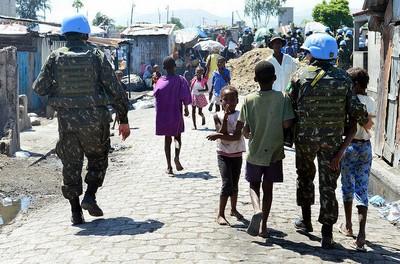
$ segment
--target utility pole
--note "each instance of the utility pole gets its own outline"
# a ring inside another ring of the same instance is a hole
[[[205,26],[205,22],[206,18],[204,17],[202,17],[202,25]]]
[[[216,27],[218,24],[218,20],[215,20]]]
[[[132,1],[131,16],[131,27],[133,23],[133,9],[136,7],[135,2]]]
[[[231,25],[233,28],[234,24],[234,12],[232,10],[232,25]]]
[[[166,20],[167,25],[169,21],[169,5],[167,5],[166,10],[167,15]]]
[[[160,10],[161,9],[157,8],[158,14],[158,23],[161,24],[161,15]]]

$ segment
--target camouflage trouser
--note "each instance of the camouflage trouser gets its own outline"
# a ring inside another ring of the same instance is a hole
[[[80,196],[83,192],[82,187],[82,179],[81,174],[85,155],[88,161],[87,168],[87,173],[84,181],[88,184],[93,184],[98,186],[102,186],[108,164],[108,155],[110,147],[110,140],[109,123],[105,122],[101,122],[89,126],[72,128],[72,127],[61,129],[59,129],[59,140],[56,147],[56,151],[63,164],[63,179],[62,192],[65,198],[70,199]]]
[[[318,143],[311,143],[307,144],[296,144],[296,165],[298,178],[297,179],[297,204],[300,206],[309,206],[315,203],[314,182],[313,184],[316,172],[314,161],[317,156],[318,161],[319,181],[320,207],[319,222],[323,224],[333,225],[337,221],[338,215],[338,203],[335,195],[335,191],[337,187],[337,182],[340,172],[332,171],[329,167],[330,162],[337,152],[338,152],[340,145],[336,143],[336,144],[323,145]]]

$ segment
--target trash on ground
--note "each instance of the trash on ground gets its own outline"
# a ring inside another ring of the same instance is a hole
[[[380,207],[384,206],[386,202],[385,203],[385,199],[378,195],[377,195],[373,196],[373,197],[369,199],[369,203],[373,205],[373,206]]]
[[[28,113],[28,117],[37,117],[39,116],[35,113]]]
[[[389,221],[391,224],[396,225],[400,225],[400,201],[395,202],[391,203],[388,204],[379,211],[382,217]]]
[[[25,158],[23,159],[31,157],[31,154],[29,152],[23,151],[18,151],[15,153],[15,157],[18,158]]]
[[[154,108],[155,104],[154,98],[151,98],[145,97],[141,100],[140,100],[133,104],[133,107],[135,110],[142,109]]]
[[[40,126],[41,124],[41,122],[39,118],[37,117],[32,116],[31,118],[30,116],[31,125],[34,126]]]
[[[122,79],[122,82],[126,85],[127,85],[128,90],[133,91],[141,91],[145,89],[146,88],[145,84],[140,76],[135,74],[130,74],[130,78],[128,76],[124,76]],[[129,84],[129,79],[130,79],[130,83]]]

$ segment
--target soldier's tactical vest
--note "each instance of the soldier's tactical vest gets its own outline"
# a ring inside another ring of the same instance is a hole
[[[49,98],[49,104],[57,108],[90,108],[98,106],[106,106],[109,102],[103,90],[99,85],[97,69],[98,65],[96,55],[92,49],[82,49],[80,52],[70,51],[70,48],[66,47],[58,50],[53,71],[55,84],[54,82],[55,90]]]
[[[296,111],[298,119],[297,128],[297,135],[298,139],[305,139],[317,140],[328,137],[339,137],[343,135],[346,122],[346,98],[349,86],[347,77],[339,74],[334,74],[336,70],[325,72],[322,78],[318,79],[318,75],[322,69],[310,66],[306,72],[300,80],[302,93],[299,98]]]

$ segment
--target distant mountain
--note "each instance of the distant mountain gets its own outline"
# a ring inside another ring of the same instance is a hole
[[[231,25],[231,18],[227,17],[222,17],[212,14],[207,11],[199,9],[182,9],[180,10],[171,10],[169,14],[170,18],[172,16],[179,18],[181,20],[185,27],[189,27],[201,25],[203,24],[203,18],[206,25],[216,25],[214,24],[223,25]],[[149,14],[140,14],[134,18],[135,22],[144,22],[159,23],[159,16],[157,10],[153,13]],[[166,13],[165,9],[160,10],[160,19],[161,23],[166,23]],[[235,20],[239,19],[236,16]]]

